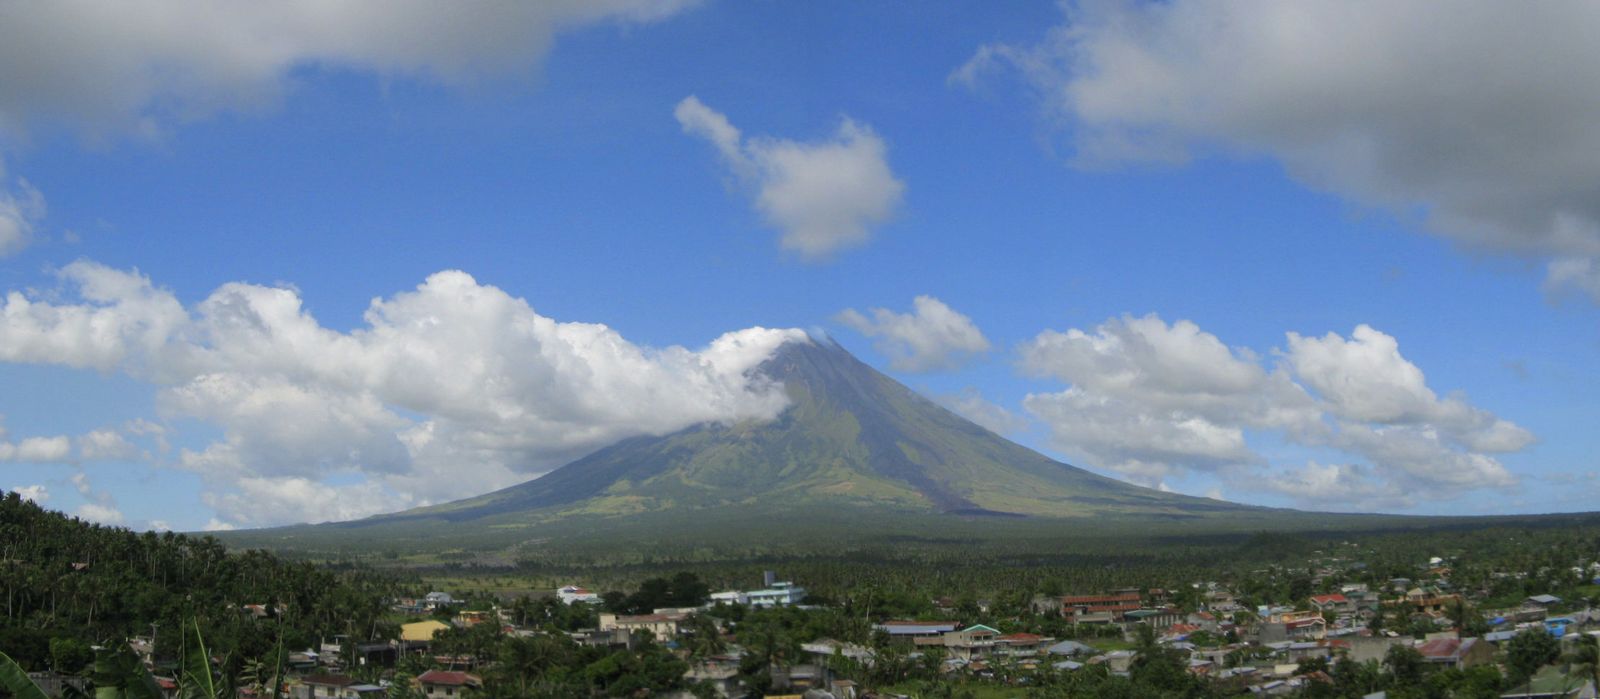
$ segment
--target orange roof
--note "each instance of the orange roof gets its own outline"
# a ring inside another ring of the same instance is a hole
[[[1418,647],[1418,651],[1426,658],[1453,658],[1458,654],[1462,644],[1459,639],[1447,638],[1430,641]]]
[[[1066,596],[1062,598],[1062,603],[1070,605],[1095,604],[1110,604],[1126,602],[1139,602],[1140,596],[1136,593],[1122,593],[1111,595],[1096,595]]]
[[[450,686],[481,685],[481,679],[470,673],[455,671],[429,670],[416,678],[419,683]]]

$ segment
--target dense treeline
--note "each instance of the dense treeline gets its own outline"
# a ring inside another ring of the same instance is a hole
[[[338,570],[305,562],[291,563],[259,550],[231,554],[215,539],[168,533],[141,533],[89,523],[41,508],[11,492],[0,499],[0,647],[26,668],[78,672],[89,658],[86,646],[154,632],[158,659],[175,659],[183,621],[196,618],[209,644],[229,650],[235,665],[266,656],[281,635],[288,648],[306,648],[325,636],[344,633],[356,638],[382,637],[391,631],[383,627],[385,599],[395,593],[392,580],[367,569]],[[243,605],[261,605],[275,611],[262,617],[248,612]]]
[[[1179,592],[1202,580],[1226,583],[1254,604],[1293,604],[1314,593],[1328,592],[1336,581],[1365,582],[1380,590],[1393,578],[1419,578],[1431,557],[1444,557],[1457,587],[1483,597],[1485,606],[1514,605],[1529,594],[1552,594],[1568,599],[1581,599],[1592,576],[1571,570],[1600,556],[1600,523],[1584,519],[1561,526],[1508,525],[1406,530],[1382,533],[1261,533],[1237,536],[1104,539],[1028,549],[1022,542],[984,543],[911,538],[871,551],[830,551],[820,548],[801,556],[762,554],[741,559],[690,561],[665,556],[646,562],[612,565],[554,565],[524,558],[519,565],[485,566],[454,564],[417,569],[423,576],[446,578],[466,589],[501,590],[548,589],[575,582],[600,590],[637,589],[646,579],[693,571],[714,589],[747,589],[759,583],[763,569],[803,584],[821,602],[870,601],[896,616],[934,613],[933,599],[1010,600],[1032,596],[1095,592],[1128,587],[1162,587]],[[1344,572],[1314,584],[1313,563],[1318,561]]]

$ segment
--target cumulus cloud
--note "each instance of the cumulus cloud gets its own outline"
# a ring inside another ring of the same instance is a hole
[[[10,489],[17,493],[24,499],[39,504],[49,501],[50,495],[46,486],[35,484],[34,485],[16,486]]]
[[[120,432],[108,429],[93,430],[75,439],[79,459],[85,461],[111,461],[135,459],[140,456],[140,449]]]
[[[356,519],[404,508],[416,502],[409,496],[398,494],[378,482],[366,482],[350,485],[330,485],[313,478],[266,478],[246,477],[237,481],[234,488],[227,492],[205,494],[205,501],[208,506],[230,515],[229,525],[249,527],[268,526],[286,521],[299,522],[341,521]]]
[[[74,437],[63,435],[29,437],[14,441],[6,441],[6,431],[0,425],[0,462],[14,461],[39,464],[48,463],[82,463],[104,461],[123,461],[146,457],[147,453],[129,439],[159,434],[150,423],[141,420],[128,423],[119,428],[102,428]]]
[[[0,361],[53,364],[110,371],[134,362],[139,373],[153,373],[161,369],[148,363],[154,359],[167,360],[171,355],[168,345],[179,340],[178,331],[188,323],[188,313],[169,291],[156,288],[136,270],[116,270],[90,261],[77,261],[58,271],[59,279],[74,288],[81,303],[71,304],[40,303],[17,290],[8,293],[0,310]]]
[[[1029,424],[1026,419],[999,405],[985,398],[976,388],[969,387],[956,394],[950,394],[935,396],[936,402],[955,413],[999,435],[1009,435],[1025,430]]]
[[[16,178],[14,183],[8,183],[4,162],[0,160],[0,258],[10,257],[28,246],[34,240],[36,223],[46,214],[46,203],[42,194],[25,179]]]
[[[1530,255],[1549,260],[1549,284],[1586,291],[1600,301],[1600,161],[1587,155],[1600,150],[1600,94],[1592,86],[1600,69],[1600,48],[1589,29],[1600,22],[1600,6],[1589,3],[1510,4],[1487,0],[1452,3],[1447,13],[1428,3],[1323,0],[1289,3],[1181,0],[1161,3],[1121,1],[1068,4],[1066,22],[1037,45],[986,45],[952,77],[969,83],[997,64],[1017,68],[1036,89],[1048,112],[1070,130],[1080,163],[1100,165],[1128,161],[1182,162],[1197,153],[1272,157],[1302,182],[1364,204],[1425,217],[1427,228],[1474,248]]]
[[[71,441],[65,436],[53,437],[29,437],[14,443],[0,442],[0,461],[14,461],[32,463],[58,463],[68,461],[71,455]]]
[[[74,512],[75,516],[85,520],[108,525],[116,525],[121,524],[126,520],[123,514],[116,506],[97,503],[86,503],[79,506]]]
[[[846,309],[836,316],[838,321],[875,340],[874,346],[890,358],[892,369],[908,372],[925,372],[954,369],[973,357],[990,350],[991,344],[969,317],[954,310],[938,299],[926,294],[915,297],[911,313],[898,313],[882,308],[870,309],[871,318],[853,309]]]
[[[108,492],[95,490],[90,483],[86,474],[78,471],[70,479],[74,487],[86,501],[74,510],[74,514],[82,519],[108,525],[122,524],[126,518],[117,506],[114,498]]]
[[[781,231],[780,245],[808,259],[822,259],[837,251],[866,243],[875,228],[890,219],[900,203],[905,186],[894,174],[886,161],[887,144],[868,127],[844,117],[832,139],[810,143],[774,138],[744,138],[726,117],[690,95],[676,106],[674,114],[685,132],[704,138],[716,148],[723,161],[741,181],[755,187],[755,205],[770,224]]]
[[[1303,503],[1322,508],[1358,503],[1362,506],[1357,509],[1402,509],[1414,506],[1417,499],[1374,480],[1370,469],[1359,464],[1323,464],[1313,461],[1301,467],[1282,469],[1268,474],[1253,483],[1254,489],[1280,493]]]
[[[44,4],[7,4],[0,8],[0,119],[0,131],[22,132],[31,124],[70,125],[94,134],[156,131],[171,122],[198,119],[223,110],[253,110],[276,101],[301,69],[327,69],[419,78],[453,84],[531,67],[541,59],[561,30],[608,22],[632,24],[660,21],[695,3],[691,0],[571,0],[479,3],[467,8],[415,0],[370,4],[358,2],[260,3],[233,0],[193,7],[140,0],[110,4],[73,1]]]
[[[1242,428],[1235,425],[1217,423],[1182,410],[1154,411],[1133,400],[1087,391],[1075,387],[1059,393],[1031,394],[1024,399],[1024,409],[1048,426],[1052,443],[1063,450],[1084,455],[1095,465],[1115,471],[1153,487],[1175,472],[1191,468],[1214,468],[1228,464],[1249,461],[1253,456],[1246,445]]]
[[[1475,451],[1514,452],[1533,441],[1531,433],[1482,409],[1474,408],[1458,395],[1440,399],[1426,384],[1422,371],[1400,354],[1396,339],[1363,324],[1357,327],[1348,340],[1331,332],[1321,338],[1308,338],[1289,332],[1286,360],[1303,383],[1318,394],[1333,413],[1352,422],[1405,426],[1421,426],[1435,430]]]
[[[1413,491],[1443,499],[1471,489],[1515,485],[1516,479],[1493,455],[1521,450],[1534,440],[1530,432],[1454,395],[1442,398],[1428,387],[1422,370],[1401,355],[1395,338],[1362,324],[1347,339],[1333,332],[1318,338],[1289,333],[1274,365],[1248,349],[1231,348],[1190,321],[1166,322],[1153,315],[1110,319],[1093,330],[1046,331],[1020,347],[1019,367],[1026,373],[1070,384],[1063,392],[1028,394],[1024,408],[1049,427],[1052,445],[1089,463],[1152,485],[1192,469],[1216,473],[1240,487],[1294,495],[1325,484],[1331,497],[1361,498],[1363,508],[1414,503]],[[1336,450],[1366,463],[1310,465],[1263,475],[1266,460],[1251,445],[1252,434],[1266,435],[1308,448]]]
[[[360,328],[345,333],[324,327],[306,310],[294,289],[228,283],[191,308],[138,274],[80,261],[62,270],[65,301],[12,292],[0,309],[0,359],[117,371],[158,386],[158,405],[165,415],[196,418],[221,428],[222,438],[200,450],[181,450],[175,464],[203,475],[212,488],[207,500],[230,522],[253,525],[335,519],[466,496],[527,479],[609,443],[640,434],[664,434],[696,423],[771,419],[789,405],[781,387],[753,371],[781,344],[807,340],[804,331],[754,328],[728,333],[700,349],[639,347],[603,324],[565,323],[537,314],[526,302],[455,270],[434,274],[414,289],[371,302]],[[77,440],[81,454],[126,454],[128,437],[154,438],[163,449],[165,433],[156,425],[137,421],[110,435],[92,433]],[[306,496],[313,492],[350,495],[338,508]],[[357,479],[341,485],[327,479],[341,473]]]

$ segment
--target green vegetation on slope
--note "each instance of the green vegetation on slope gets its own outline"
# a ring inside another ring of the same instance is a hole
[[[306,562],[288,562],[260,550],[229,554],[215,538],[137,532],[91,524],[43,509],[11,492],[0,498],[0,633],[0,647],[26,668],[79,672],[90,656],[77,650],[155,631],[157,656],[176,659],[183,625],[197,623],[208,642],[237,649],[236,662],[265,656],[280,633],[294,647],[307,647],[323,635],[346,633],[362,638],[376,631],[385,613],[384,600],[394,589],[390,580],[369,570],[331,568]],[[241,607],[249,603],[287,611],[262,620]]]

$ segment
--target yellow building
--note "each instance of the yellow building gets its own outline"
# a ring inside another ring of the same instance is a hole
[[[436,620],[426,620],[401,625],[401,640],[408,642],[429,642],[441,631],[451,628],[449,624]]]

